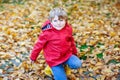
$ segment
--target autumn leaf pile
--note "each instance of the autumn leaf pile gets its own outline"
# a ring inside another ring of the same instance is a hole
[[[68,15],[68,19],[69,23],[73,26],[73,33],[78,51],[78,55],[81,60],[83,60],[83,64],[81,68],[77,71],[73,70],[72,72],[72,76],[71,80],[120,80],[120,2],[116,0],[60,0],[59,2],[56,0],[24,0],[22,4],[14,3],[0,3],[0,80],[44,80],[44,69],[46,65],[43,55],[41,53],[37,60],[33,65],[30,64],[29,55],[38,36],[41,31],[40,29],[43,22],[47,19],[48,13],[52,8],[60,6],[64,8],[67,11]]]

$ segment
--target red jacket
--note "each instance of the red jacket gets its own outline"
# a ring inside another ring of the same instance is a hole
[[[31,53],[31,57],[30,55],[31,60],[35,61],[39,54],[42,49],[43,49],[44,53],[44,57],[45,57],[47,63],[50,67],[55,66],[64,62],[73,54],[76,54],[77,52],[77,51],[74,40],[72,36],[72,30],[71,26],[66,23],[65,27],[61,30],[57,30],[54,28],[53,27],[50,22],[49,20],[45,22],[42,28],[42,33],[40,34],[38,39]]]

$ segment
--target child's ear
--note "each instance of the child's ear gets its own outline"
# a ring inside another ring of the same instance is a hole
[[[66,24],[68,20],[66,18],[65,22],[66,20]]]

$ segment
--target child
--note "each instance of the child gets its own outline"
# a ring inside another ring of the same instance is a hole
[[[80,60],[76,55],[77,55],[77,51],[74,40],[72,36],[72,27],[68,24],[67,19],[67,15],[65,11],[61,8],[54,8],[54,9],[50,11],[49,16],[49,20],[46,21],[43,25],[42,29],[42,33],[40,34],[38,39],[31,53],[30,59],[33,61],[35,61],[38,56],[40,51],[43,49],[44,53],[44,56],[47,64],[49,65],[51,69],[55,80],[67,80],[67,77],[64,69],[64,65],[68,65],[71,69],[77,69],[81,67],[82,62]]]

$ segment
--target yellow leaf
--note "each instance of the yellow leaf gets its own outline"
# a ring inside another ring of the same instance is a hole
[[[68,76],[70,79],[71,80],[76,80],[76,79],[75,75],[71,74],[72,75]]]
[[[105,80],[105,77],[107,77],[103,75],[99,75],[101,76],[96,78],[98,80]]]
[[[51,76],[52,74],[51,68],[48,66],[44,69],[46,70],[44,71],[46,75],[47,75]]]
[[[79,11],[78,14],[80,16],[84,15]]]
[[[28,70],[30,66],[29,65],[27,62],[28,61],[24,61],[23,63],[22,61],[22,66],[20,67],[22,67],[26,70]]]
[[[89,26],[94,29],[95,25],[94,23],[90,23]]]
[[[100,25],[101,24],[104,24],[104,21],[103,20],[99,20]]]
[[[8,27],[2,27],[2,31],[7,31]]]
[[[78,69],[80,74],[81,74],[85,71],[87,70],[85,68],[81,68],[79,69]]]
[[[6,34],[10,35],[11,34],[11,30],[9,29],[7,29],[6,32]]]
[[[78,4],[74,4],[73,7],[74,9],[72,10],[77,10],[79,5]]]
[[[2,80],[4,79],[0,77],[0,80]]]
[[[106,65],[102,70],[102,72],[100,72],[106,76],[111,76],[113,73],[111,69],[106,67]]]
[[[67,64],[65,67],[65,70],[67,75],[71,75],[71,70],[68,66]]]
[[[12,56],[9,54],[4,54],[4,55],[0,57],[3,59],[10,59]]]
[[[18,36],[17,35],[14,31],[11,35],[14,37]]]
[[[96,44],[97,40],[91,40],[89,43],[89,45],[93,45]]]
[[[101,78],[101,80],[105,80],[105,77],[107,76],[102,75]]]
[[[110,32],[110,36],[112,37],[117,35],[116,34],[115,32]]]
[[[5,45],[1,45],[1,48],[4,49],[7,47]]]

